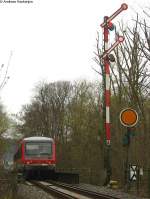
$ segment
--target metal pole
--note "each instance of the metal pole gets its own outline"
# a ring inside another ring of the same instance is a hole
[[[106,169],[107,175],[105,184],[108,184],[110,180],[111,176],[111,172],[110,155],[110,139],[111,135],[110,128],[110,65],[109,60],[107,55],[105,58],[104,56],[104,68],[105,74],[104,83],[105,89],[104,93],[105,109],[105,124],[106,142]],[[104,18],[104,22],[106,25],[104,27],[104,52],[105,54],[108,50],[108,46],[109,32],[108,27],[106,22],[108,18],[106,15]]]
[[[126,157],[125,172],[125,190],[128,191],[129,187],[129,152],[130,142],[130,138],[131,128],[129,127],[127,127],[127,133],[126,131],[127,134],[128,144],[127,144]]]

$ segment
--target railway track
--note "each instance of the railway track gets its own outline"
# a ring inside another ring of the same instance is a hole
[[[35,181],[30,181],[32,184],[39,187],[48,193],[57,197],[57,198],[66,199],[118,199],[120,198],[116,197],[104,194],[91,191],[71,185],[66,184],[62,183],[55,182]]]

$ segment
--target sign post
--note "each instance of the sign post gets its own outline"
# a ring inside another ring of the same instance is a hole
[[[128,176],[130,175],[131,177],[131,171],[129,175],[128,174],[130,170],[129,167],[129,148],[131,140],[131,128],[135,126],[137,124],[138,120],[138,115],[136,111],[134,109],[130,108],[125,108],[127,109],[123,109],[120,113],[120,121],[123,126],[127,127],[127,131],[124,138],[125,138],[126,142],[125,141],[124,145],[127,146],[126,160],[125,167],[125,185],[127,185],[127,190],[128,188],[128,180],[129,182]],[[134,180],[135,180],[135,175],[131,178]]]
[[[106,169],[107,175],[105,184],[107,185],[110,181],[111,173],[112,173],[111,169],[110,158],[110,148],[111,144],[110,140],[111,138],[110,125],[110,63],[109,56],[111,51],[122,42],[124,41],[124,37],[122,36],[118,36],[115,42],[110,48],[108,47],[109,41],[109,31],[110,31],[114,30],[114,26],[112,22],[111,21],[122,12],[122,11],[127,10],[128,6],[127,4],[123,3],[119,9],[113,13],[110,17],[106,16],[105,15],[104,20],[102,24],[100,25],[103,30],[104,39],[103,48],[103,55],[101,56],[102,62],[104,66],[104,105],[105,109],[103,114],[105,118],[105,125],[106,143]]]

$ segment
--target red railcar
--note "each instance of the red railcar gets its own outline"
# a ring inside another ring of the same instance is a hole
[[[18,149],[14,156],[14,168],[18,171],[16,172],[22,173],[25,175],[27,175],[32,172],[36,171],[40,172],[49,171],[53,171],[55,170],[56,162],[56,154],[55,143],[53,139],[52,138],[44,137],[27,137],[29,138],[24,138],[19,144]]]

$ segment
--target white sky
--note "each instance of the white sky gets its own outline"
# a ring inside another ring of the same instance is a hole
[[[0,3],[0,65],[4,64],[5,67],[0,71],[0,80],[2,81],[8,62],[11,51],[12,55],[10,62],[8,74],[10,78],[8,82],[0,92],[0,96],[3,103],[9,112],[14,113],[20,111],[22,105],[29,102],[34,88],[37,82],[46,79],[47,81],[68,80],[74,80],[83,78],[90,79],[94,79],[98,78],[98,76],[91,67],[96,65],[92,59],[94,56],[93,51],[95,50],[97,30],[98,31],[102,32],[100,25],[102,22],[105,15],[109,16],[119,8],[122,3],[127,3],[130,8],[126,11],[122,12],[113,22],[120,21],[122,18],[131,25],[133,23],[132,19],[138,9],[144,6],[148,6],[148,0],[143,1],[139,0],[128,0],[124,1],[120,0],[41,0],[33,0],[33,3],[28,4],[24,3]]]

